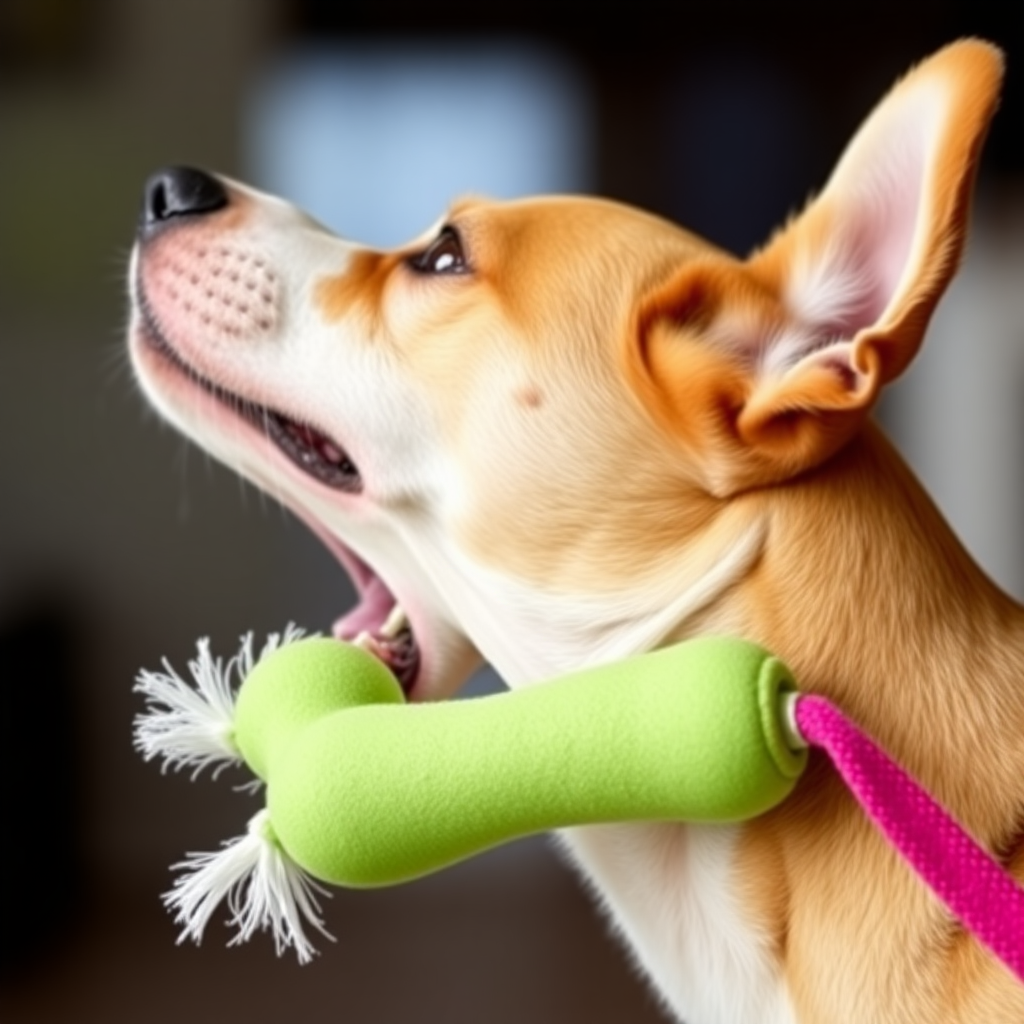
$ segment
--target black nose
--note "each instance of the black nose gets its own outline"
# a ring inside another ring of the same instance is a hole
[[[145,185],[143,210],[140,219],[140,229],[147,232],[152,231],[176,217],[209,213],[226,206],[228,202],[227,192],[219,180],[202,171],[185,167],[164,168],[150,177]]]

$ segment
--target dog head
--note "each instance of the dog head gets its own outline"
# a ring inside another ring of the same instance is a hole
[[[161,172],[150,180],[131,269],[131,354],[143,390],[165,416],[209,451],[293,508],[347,567],[361,596],[359,606],[335,624],[339,636],[363,633],[417,699],[445,696],[485,657],[513,684],[654,646],[715,610],[755,563],[767,542],[764,509],[744,497],[788,486],[828,460],[861,430],[881,388],[906,368],[959,258],[978,151],[998,90],[1002,62],[991,46],[965,41],[938,53],[899,84],[855,137],[821,196],[761,250],[740,261],[662,219],[593,199],[545,198],[512,202],[459,201],[428,232],[394,252],[376,252],[342,241],[292,207],[233,182],[184,168]]]

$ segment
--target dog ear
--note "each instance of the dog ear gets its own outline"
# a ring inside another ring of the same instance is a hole
[[[909,73],[878,106],[848,146],[822,195],[745,264],[716,256],[687,266],[648,304],[641,327],[647,329],[645,360],[664,385],[677,369],[719,381],[704,398],[705,414],[727,413],[714,435],[715,465],[709,468],[711,489],[723,493],[784,478],[821,462],[841,447],[861,426],[882,387],[903,372],[919,348],[930,316],[957,267],[962,251],[973,183],[984,134],[995,108],[1002,75],[1002,54],[987,43],[967,39],[946,48]],[[652,344],[674,319],[672,355]],[[701,338],[703,353],[694,364],[679,351]],[[693,390],[677,380],[669,384],[670,391]],[[685,407],[676,406],[675,423]]]

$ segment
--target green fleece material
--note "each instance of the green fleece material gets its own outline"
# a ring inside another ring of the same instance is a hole
[[[788,748],[779,713],[780,693],[795,689],[791,675],[777,659],[749,641],[703,638],[515,691],[476,699],[406,705],[399,686],[383,664],[364,650],[326,638],[291,643],[260,661],[243,685],[237,703],[236,742],[249,766],[267,783],[271,827],[276,840],[299,865],[322,881],[353,887],[381,886],[413,879],[511,839],[560,827],[641,820],[734,821],[752,817],[779,803],[792,789],[806,762],[806,752]]]

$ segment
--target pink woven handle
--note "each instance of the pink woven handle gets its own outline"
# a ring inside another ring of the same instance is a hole
[[[1024,890],[930,795],[826,699],[804,695],[796,701],[795,721],[807,743],[825,749],[861,805],[898,852],[905,858],[967,928],[1024,982]]]

